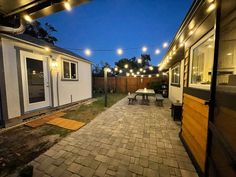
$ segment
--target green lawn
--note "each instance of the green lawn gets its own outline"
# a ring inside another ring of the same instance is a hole
[[[79,107],[75,110],[69,111],[63,116],[66,118],[72,119],[87,123],[91,121],[93,119],[100,113],[106,109],[104,106],[104,95],[96,95],[95,98],[98,99],[94,102],[88,105],[83,105]],[[126,96],[126,94],[121,94],[116,93],[112,94],[108,94],[108,107],[110,107],[118,101]]]

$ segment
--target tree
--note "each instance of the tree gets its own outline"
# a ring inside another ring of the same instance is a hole
[[[46,22],[43,26],[39,21],[34,21],[34,22],[26,24],[26,29],[24,33],[34,37],[38,39],[41,39],[45,41],[54,45],[58,40],[57,38],[52,35],[52,33],[57,32],[57,31],[51,24],[47,23]]]
[[[109,63],[101,61],[100,64],[93,65],[93,76],[97,76],[100,77],[104,76],[104,68],[106,67],[111,68],[111,65],[110,67]]]
[[[151,58],[149,54],[143,54],[141,55],[142,63],[138,63],[137,60],[137,58],[135,57],[129,58],[131,59],[125,58],[123,58],[119,60],[116,63],[115,61],[115,65],[119,68],[124,69],[124,65],[127,64],[128,64],[130,68],[135,69],[133,70],[140,68],[145,68],[149,66],[150,65],[149,63],[151,60]]]

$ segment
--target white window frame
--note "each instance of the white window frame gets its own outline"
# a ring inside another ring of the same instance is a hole
[[[62,80],[74,81],[78,81],[78,62],[70,60],[64,59],[62,59],[62,73],[61,71],[62,75]],[[64,75],[64,62],[70,63],[69,64],[69,74],[70,78],[65,78]],[[75,64],[76,72],[75,70],[76,74],[76,78],[72,78],[71,73],[71,63]]]
[[[189,75],[189,87],[195,88],[199,89],[210,90],[210,86],[211,84],[204,85],[202,84],[193,84],[191,83],[192,73],[192,66],[193,54],[193,50],[195,49],[203,43],[209,38],[212,36],[215,42],[215,29],[214,29],[209,32],[194,45],[191,47],[190,52],[190,60]],[[213,65],[212,66],[213,68]]]
[[[176,86],[180,86],[180,76],[181,78],[180,72],[181,74],[180,67],[180,63],[178,63],[172,68],[171,69],[171,85]],[[173,77],[172,79],[172,73],[173,73],[175,69],[179,68],[179,74],[178,72],[179,76],[179,82],[178,83],[174,82],[172,82]]]

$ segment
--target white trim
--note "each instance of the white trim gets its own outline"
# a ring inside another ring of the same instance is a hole
[[[171,80],[171,84],[175,85],[180,86],[180,79],[181,75],[180,71],[181,67],[180,68],[180,63],[175,64],[177,65],[173,65],[175,66],[171,68],[171,76],[170,74]],[[172,76],[173,70],[177,69],[178,67],[179,69],[179,74],[178,72],[179,76],[179,82],[178,83],[176,82],[172,82]]]
[[[73,61],[68,59],[63,59],[63,58],[61,59],[62,65],[61,63],[62,68],[61,66],[62,70],[61,73],[62,77],[60,77],[64,80],[73,81],[77,81],[79,80],[78,71],[78,63],[77,61]],[[70,63],[69,64],[69,77],[71,78],[64,78],[64,62]],[[76,67],[74,68],[76,69],[75,72],[76,72],[75,75],[76,73],[76,78],[72,78],[71,73],[71,65],[72,63],[75,64]]]
[[[17,41],[22,42],[29,45],[40,48],[40,49],[44,50],[45,50],[44,48],[46,47],[44,46],[43,46],[36,44],[32,42],[31,42],[21,39],[11,36],[10,36],[6,34],[0,34],[1,37],[5,37],[5,39],[8,38],[8,39]],[[52,48],[51,47],[51,51],[57,54],[60,54],[74,59],[77,60],[81,61],[86,63],[93,64],[93,62],[85,59],[81,58],[65,53],[58,51]],[[70,50],[69,52],[71,52]]]
[[[36,54],[29,52],[24,51],[20,51],[21,64],[22,80],[23,93],[24,107],[24,112],[27,112],[42,108],[49,107],[51,103],[50,94],[49,75],[47,58],[45,56]],[[29,103],[29,98],[28,81],[26,63],[26,58],[31,58],[37,60],[39,60],[43,62],[44,76],[44,87],[45,101],[38,102],[34,103]]]
[[[191,83],[192,69],[192,64],[193,54],[193,50],[199,46],[203,43],[209,38],[210,38],[212,35],[215,41],[215,29],[214,29],[212,30],[206,34],[205,35],[205,36],[201,38],[198,42],[191,47],[190,52],[190,59],[189,74],[189,78],[188,83],[189,81],[189,87],[201,89],[208,90],[210,90],[210,85],[212,84],[205,84],[207,85],[199,84],[193,84]]]

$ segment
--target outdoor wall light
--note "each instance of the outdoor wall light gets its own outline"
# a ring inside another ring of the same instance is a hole
[[[57,60],[53,59],[52,58],[51,65],[52,70],[53,69],[57,69],[58,65],[58,64]]]
[[[28,14],[25,14],[23,17],[25,21],[26,19],[26,21],[31,23],[33,20]]]

